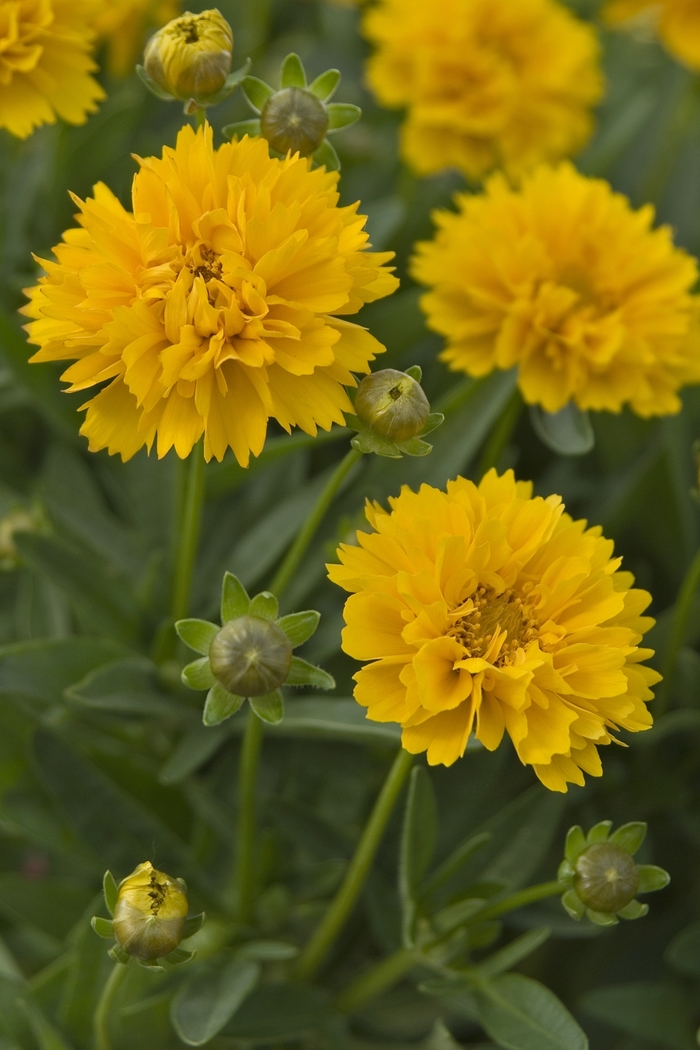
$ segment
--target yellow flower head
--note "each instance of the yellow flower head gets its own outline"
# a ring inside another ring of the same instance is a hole
[[[519,386],[526,401],[555,413],[572,399],[582,409],[618,411],[627,403],[643,417],[677,412],[681,406],[676,392],[683,384],[700,381],[700,334],[697,296],[690,294],[699,272],[693,258],[673,246],[670,228],[652,229],[654,211],[650,204],[636,211],[604,181],[583,177],[567,162],[554,169],[544,166],[525,179],[520,189],[512,189],[500,174],[490,178],[482,195],[457,197],[458,213],[438,212],[436,239],[420,244],[411,268],[415,278],[433,289],[421,300],[430,327],[448,338],[441,357],[454,370],[481,377],[495,369],[518,367]]]
[[[700,70],[700,7],[696,0],[609,0],[603,9],[603,18],[609,25],[632,28],[636,26],[643,30],[655,30],[668,51],[678,60],[694,70]]]
[[[602,94],[598,41],[593,29],[573,16],[555,0],[444,0],[438,4],[421,0],[382,0],[368,10],[364,20],[365,36],[378,47],[368,66],[369,83],[380,102],[388,106],[408,108],[402,135],[403,156],[419,174],[428,174],[454,166],[475,180],[497,166],[516,176],[544,160],[556,160],[580,150],[590,136],[592,125],[590,110]]]
[[[183,883],[154,868],[150,861],[139,865],[134,872],[120,883],[113,921],[113,932],[119,946],[130,955],[147,960],[152,960],[166,956],[180,944],[188,911],[188,903]]]
[[[99,39],[106,41],[107,51],[107,63],[110,73],[115,76],[124,77],[132,73],[149,29],[160,27],[178,15],[182,0],[101,0],[96,18],[93,23]]]
[[[583,772],[602,775],[597,746],[613,741],[612,730],[639,731],[650,727],[652,719],[644,703],[653,697],[649,687],[661,677],[640,663],[653,653],[637,646],[654,621],[641,615],[651,599],[647,592],[633,588],[633,575],[619,570],[620,560],[600,530],[568,517],[558,496],[532,498],[532,484],[515,481],[512,470],[499,477],[492,469],[478,485],[462,478],[448,483],[446,493],[424,484],[416,494],[405,486],[388,513],[375,503],[365,509],[374,533],[357,532],[358,546],[340,545],[341,565],[328,566],[331,579],[353,594],[346,602],[343,650],[358,660],[371,661],[356,674],[355,697],[373,721],[400,723],[404,748],[413,754],[427,751],[428,763],[452,765],[464,752],[472,731],[489,751],[498,747],[506,730],[522,762],[533,766],[538,777],[550,790],[567,791],[567,782],[584,784]]]
[[[55,123],[57,117],[73,124],[82,124],[104,96],[103,90],[91,74],[97,69],[91,54],[95,34],[92,26],[93,0],[0,0],[0,128],[6,128],[16,137],[27,138],[40,124]]]
[[[296,424],[312,435],[353,411],[343,385],[355,385],[352,373],[369,371],[369,361],[385,349],[364,329],[343,319],[366,303],[393,292],[398,282],[384,266],[392,253],[371,254],[356,206],[338,207],[337,176],[294,156],[272,160],[265,140],[244,138],[213,149],[211,127],[197,130],[182,128],[175,149],[164,148],[162,159],[145,158],[133,182],[133,213],[127,211],[105,185],[95,186],[95,198],[78,202],[80,229],[69,229],[55,252],[58,262],[42,262],[48,274],[28,294],[29,338],[42,347],[32,361],[76,360],[63,375],[75,391],[103,385],[89,403],[83,429],[92,450],[106,448],[126,459],[156,439],[159,457],[173,447],[184,458],[203,433],[205,456],[221,459],[229,446],[243,465],[262,450],[269,416],[288,430]]]
[[[233,49],[233,37],[230,25],[215,8],[195,15],[188,12],[170,22],[150,39],[144,54],[144,67],[149,77],[164,90],[180,100],[187,101],[191,98],[205,100],[218,94],[223,87],[230,72]]]

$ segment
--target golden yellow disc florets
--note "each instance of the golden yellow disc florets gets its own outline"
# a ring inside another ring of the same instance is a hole
[[[113,919],[113,929],[117,943],[128,954],[146,960],[154,960],[165,956],[179,945],[188,911],[188,903],[183,883],[154,868],[150,861],[137,866],[134,872],[120,883]]]
[[[188,12],[168,23],[151,38],[144,53],[144,67],[149,77],[164,90],[176,98],[186,101],[190,99],[205,103],[222,89],[230,72],[233,49],[233,35],[230,26],[217,9],[194,14]]]

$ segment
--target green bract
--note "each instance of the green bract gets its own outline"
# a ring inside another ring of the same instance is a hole
[[[363,453],[373,453],[384,457],[399,459],[404,455],[421,457],[430,453],[433,446],[422,439],[443,423],[443,413],[429,413],[430,406],[420,385],[423,370],[417,365],[400,372],[389,368],[365,377],[356,391],[348,391],[355,404],[357,415],[346,415],[346,425],[358,433],[351,441],[352,447]],[[385,403],[393,400],[396,407]]]
[[[221,601],[221,626],[200,619],[187,619],[176,622],[177,634],[189,647],[203,655],[182,670],[182,681],[193,690],[208,690],[203,717],[204,725],[217,725],[237,712],[247,698],[259,719],[272,724],[280,722],[284,715],[284,700],[280,686],[285,685],[333,689],[336,681],[326,671],[292,655],[292,650],[310,638],[318,626],[320,614],[314,611],[305,611],[278,618],[278,599],[269,592],[262,592],[251,599],[237,577],[227,572],[223,579]]]

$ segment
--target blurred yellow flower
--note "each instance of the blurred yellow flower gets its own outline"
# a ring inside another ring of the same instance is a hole
[[[651,229],[655,212],[650,204],[636,211],[603,180],[584,177],[567,162],[553,168],[542,166],[514,190],[500,174],[490,178],[482,195],[457,197],[458,212],[437,213],[438,231],[433,241],[420,243],[411,266],[414,277],[433,289],[421,299],[430,327],[448,338],[441,358],[454,370],[477,376],[517,366],[519,386],[526,401],[554,413],[572,400],[582,409],[618,411],[626,404],[643,417],[677,412],[681,404],[676,391],[685,384],[700,381],[699,297],[691,293],[699,274],[695,260],[673,245],[670,228]]]
[[[0,0],[0,128],[5,128],[17,137],[26,138],[40,125],[55,122],[57,117],[73,124],[83,124],[105,93],[92,75],[98,69],[92,57],[95,34],[92,26],[93,0]]]
[[[613,545],[600,531],[566,515],[560,497],[532,498],[532,484],[515,481],[512,470],[499,477],[492,469],[478,485],[462,478],[448,483],[446,492],[423,484],[417,494],[404,486],[399,497],[390,499],[390,513],[374,503],[365,509],[374,533],[357,532],[358,546],[340,545],[341,565],[329,565],[329,578],[353,594],[346,602],[343,650],[356,659],[369,662],[356,675],[355,697],[373,721],[400,723],[403,747],[411,753],[427,752],[428,763],[450,765],[463,755],[472,731],[488,750],[497,748],[507,730],[522,762],[529,765],[550,790],[566,791],[568,782],[583,784],[585,772],[598,777],[602,771],[597,746],[613,742],[612,730],[640,731],[653,724],[646,705],[659,674],[640,664],[653,653],[637,646],[654,621],[641,615],[651,599],[647,592],[633,588],[633,575],[619,570],[621,558],[613,558]]]
[[[124,77],[132,73],[142,50],[149,30],[162,26],[179,14],[182,0],[101,0],[98,11],[93,23],[99,39],[105,41],[107,50],[107,67],[113,76]]]
[[[69,229],[55,252],[58,262],[42,261],[47,274],[28,294],[29,338],[41,348],[32,361],[76,360],[63,375],[73,391],[103,385],[89,403],[82,430],[92,451],[104,448],[127,459],[156,440],[159,457],[173,447],[184,458],[203,433],[205,457],[221,459],[229,446],[243,466],[263,449],[269,416],[288,430],[296,424],[310,434],[344,420],[343,412],[353,410],[343,386],[356,385],[352,372],[369,372],[369,361],[385,349],[364,329],[343,319],[369,302],[394,292],[398,282],[384,265],[393,253],[369,254],[363,217],[356,214],[357,206],[338,207],[337,176],[294,156],[272,160],[265,140],[244,138],[213,149],[211,126],[194,131],[189,125],[180,131],[175,149],[165,147],[162,158],[143,158],[132,187],[133,213],[127,211],[104,184],[96,185],[94,199],[78,200],[80,229]]]
[[[668,51],[678,60],[695,70],[700,70],[700,7],[696,0],[609,0],[602,10],[603,18],[610,26],[636,26],[656,32]]]
[[[422,176],[454,166],[475,180],[498,166],[517,176],[543,160],[553,161],[576,152],[584,145],[592,131],[591,107],[600,99],[603,84],[599,64],[599,46],[594,29],[576,18],[555,0],[444,0],[440,4],[419,0],[381,0],[364,15],[365,36],[378,47],[368,66],[368,82],[381,103],[391,107],[407,107],[407,116],[402,131],[402,153],[414,169]]]

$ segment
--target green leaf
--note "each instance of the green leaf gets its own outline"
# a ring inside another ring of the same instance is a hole
[[[108,663],[92,671],[81,680],[65,689],[64,696],[68,702],[79,707],[122,714],[149,715],[172,715],[174,709],[173,700],[158,688],[156,665],[144,658],[133,657]]]
[[[135,68],[137,74],[143,83],[152,94],[160,100],[170,102],[175,101],[175,97],[164,89],[150,77],[142,65],[137,64]]]
[[[191,937],[201,929],[206,919],[206,913],[203,912],[196,915],[188,916],[183,927],[182,940],[185,940]]]
[[[103,894],[106,907],[110,914],[113,915],[117,903],[118,895],[118,885],[111,872],[108,870],[104,872],[103,881]]]
[[[113,940],[114,936],[113,924],[111,919],[95,916],[91,920],[91,924],[92,928],[99,937],[106,939]]]
[[[329,100],[335,92],[341,80],[341,74],[339,70],[335,69],[329,69],[318,77],[309,85],[309,89],[316,97],[325,102]]]
[[[332,103],[326,106],[329,120],[328,132],[331,133],[350,126],[360,120],[363,111],[358,106],[347,103]]]
[[[416,914],[416,893],[431,863],[437,842],[438,826],[438,811],[435,795],[430,777],[423,766],[415,766],[411,773],[402,830],[399,860],[399,891],[402,905],[403,921],[403,939],[405,947],[413,947],[413,930]]]
[[[21,921],[59,941],[63,940],[75,924],[80,920],[91,903],[94,895],[92,888],[72,879],[56,877],[46,877],[39,880],[28,879],[18,872],[0,872],[0,913],[13,922]]]
[[[567,833],[565,845],[565,859],[573,866],[580,855],[586,848],[588,844],[585,836],[581,827],[577,825],[570,828]]]
[[[299,953],[299,948],[295,945],[280,941],[266,940],[255,940],[246,943],[236,951],[238,956],[260,962],[283,961],[295,958]]]
[[[700,978],[700,922],[695,922],[683,930],[673,938],[665,952],[665,960],[672,966],[681,973]]]
[[[18,1005],[25,1014],[40,1050],[71,1050],[71,1045],[63,1037],[56,1027],[48,1021],[39,1007],[31,998],[19,998]]]
[[[212,672],[208,656],[204,656],[198,660],[194,661],[183,668],[181,674],[181,680],[185,685],[194,690],[208,690],[214,685],[216,681]]]
[[[278,599],[271,592],[265,591],[257,595],[251,600],[249,610],[249,615],[259,617],[267,620],[274,621],[277,619],[279,608]]]
[[[262,721],[273,725],[279,723],[284,718],[284,696],[279,688],[267,694],[259,697],[253,697],[249,698],[250,705],[255,713]]]
[[[341,166],[340,160],[332,144],[325,138],[317,150],[313,153],[313,158],[318,166],[324,166],[327,171],[340,171]]]
[[[184,780],[213,756],[228,736],[228,728],[209,727],[199,722],[184,732],[175,748],[160,770],[158,779],[161,784],[175,784]]]
[[[261,137],[261,126],[259,118],[232,123],[222,128],[222,133],[227,139],[231,140],[235,138],[240,140],[247,136],[254,138]]]
[[[220,969],[208,968],[197,972],[179,989],[172,1002],[170,1014],[172,1023],[179,1038],[188,1045],[195,1046],[203,1045],[216,1036],[233,1016],[253,990],[260,977],[260,966],[253,961],[235,958]]]
[[[461,868],[469,862],[475,854],[485,847],[492,837],[491,832],[482,832],[476,835],[471,836],[454,851],[426,881],[420,892],[420,898],[425,898],[439,889],[459,872]]]
[[[315,632],[320,621],[320,613],[312,610],[287,615],[278,621],[278,626],[283,630],[293,647],[297,647],[309,639]]]
[[[305,88],[307,85],[306,74],[302,63],[298,55],[294,53],[290,53],[284,60],[282,64],[280,76],[281,88],[296,87]]]
[[[611,820],[604,820],[593,826],[589,831],[586,837],[587,844],[589,845],[607,842],[609,837],[609,833],[613,823]]]
[[[264,1042],[283,1042],[301,1039],[318,1031],[334,1017],[326,993],[318,988],[301,984],[263,984],[258,986],[223,1030],[222,1035],[230,1038]]]
[[[258,78],[251,76],[245,76],[241,82],[241,87],[249,102],[252,107],[256,112],[260,113],[269,99],[274,95],[274,89]]]
[[[653,865],[637,865],[637,871],[639,879],[638,892],[643,893],[654,892],[664,888],[670,883],[670,875],[663,868]]]
[[[562,1003],[548,988],[521,974],[510,973],[501,975],[479,984],[474,990],[480,1022],[488,1034],[499,1046],[512,1050],[588,1050],[588,1041],[584,1032]]]
[[[642,844],[646,836],[647,826],[646,822],[630,822],[620,827],[610,836],[609,841],[614,844],[624,849],[633,856]]]
[[[241,617],[249,613],[250,599],[248,594],[242,583],[233,573],[227,571],[224,575],[221,596],[221,620],[222,624]]]
[[[245,698],[228,692],[218,681],[209,691],[206,700],[203,715],[203,722],[205,726],[215,726],[229,718],[237,712],[244,702]]]
[[[512,968],[538,948],[548,939],[552,932],[550,927],[541,927],[528,932],[512,941],[505,947],[494,953],[485,960],[478,963],[476,968],[482,978],[490,978]]]
[[[292,658],[288,675],[285,684],[292,686],[309,685],[315,688],[326,690],[333,690],[336,684],[334,678],[324,670],[296,656]]]
[[[584,994],[581,1004],[582,1009],[591,1016],[630,1036],[673,1050],[697,1050],[694,1034],[691,1005],[682,990],[677,986],[648,982],[613,985]]]
[[[530,406],[530,416],[533,428],[543,443],[558,454],[566,456],[577,456],[586,454],[594,448],[595,438],[588,414],[580,409],[571,401],[562,409],[555,413],[548,413],[538,405]]]
[[[47,704],[62,703],[64,690],[104,663],[124,655],[128,651],[117,642],[106,639],[85,636],[56,639],[34,640],[0,646],[0,693],[18,695]]]
[[[211,622],[199,619],[192,618],[176,621],[175,626],[178,635],[184,643],[197,652],[203,655],[208,655],[213,640],[221,628]]]

